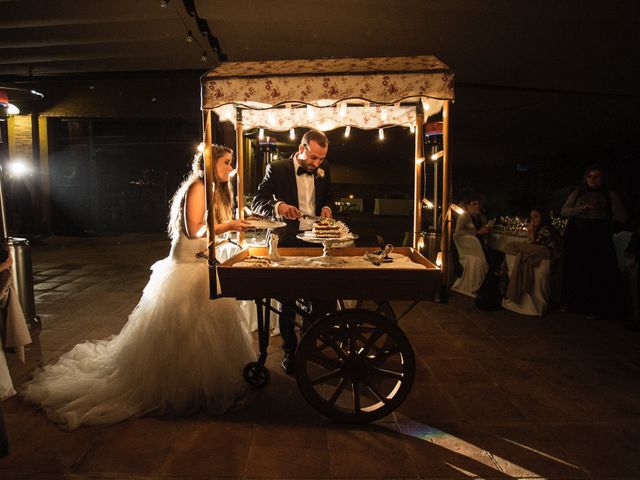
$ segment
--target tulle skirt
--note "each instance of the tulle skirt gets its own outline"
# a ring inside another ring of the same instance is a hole
[[[81,425],[112,424],[127,418],[149,414],[189,414],[201,410],[213,414],[225,412],[248,390],[241,373],[248,362],[255,360],[255,354],[237,302],[231,298],[209,299],[207,263],[173,251],[170,257],[153,264],[153,272],[140,301],[120,333],[108,339],[79,344],[53,364],[37,372],[32,380],[24,384],[20,391],[26,401],[41,406],[50,419],[67,429],[74,429]],[[179,261],[180,256],[188,261]]]

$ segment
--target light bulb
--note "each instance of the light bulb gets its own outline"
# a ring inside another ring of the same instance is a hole
[[[205,146],[204,142],[201,142],[197,147],[197,151],[202,153],[204,150]]]
[[[30,173],[31,169],[27,163],[23,161],[19,160],[13,160],[8,165],[8,169],[11,174],[16,177],[21,177],[26,175]]]
[[[185,39],[186,42],[191,43],[194,41],[193,34],[192,36],[192,31],[188,31],[188,33]]]
[[[338,111],[340,117],[343,118],[346,116],[347,110],[347,104],[346,102],[342,102],[340,105],[339,109],[339,113]]]
[[[291,140],[295,140],[296,136],[295,133],[295,129],[293,128],[291,128],[289,132],[289,135]]]
[[[380,140],[383,140],[384,138],[384,130],[381,128],[379,128],[378,135]]]
[[[203,51],[201,58],[201,61],[206,62],[207,60],[207,56],[206,51]]]
[[[413,133],[411,134],[415,133],[415,127],[413,124],[409,126],[410,133]]]
[[[444,150],[442,150],[436,153],[431,156],[431,160],[435,161],[444,156]]]
[[[264,129],[262,128],[259,129],[259,133],[258,137],[260,140],[264,139]]]
[[[344,134],[345,137],[349,137],[351,128],[350,126],[346,126]]]

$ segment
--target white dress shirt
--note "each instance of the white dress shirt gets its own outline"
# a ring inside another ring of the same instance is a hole
[[[294,165],[298,197],[298,207],[302,214],[307,215],[315,216],[316,207],[315,202],[315,175],[306,175],[308,174],[297,175],[297,169],[299,165],[296,152],[292,160]],[[300,219],[300,231],[310,230],[312,228],[314,221],[306,219]],[[276,218],[280,220],[282,219],[282,215],[278,213],[278,209],[280,202],[275,205]]]

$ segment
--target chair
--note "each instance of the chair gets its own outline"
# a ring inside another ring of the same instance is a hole
[[[505,297],[502,301],[502,307],[513,312],[526,315],[537,316],[543,316],[547,311],[551,294],[550,275],[550,259],[542,259],[539,264],[533,267],[533,276],[530,291],[522,292],[517,302]],[[510,253],[505,255],[510,281],[513,274],[518,256]]]
[[[463,268],[462,276],[457,279],[452,286],[451,290],[474,298],[484,279],[489,269],[480,241],[474,235],[462,235],[452,237],[459,254],[459,260]]]

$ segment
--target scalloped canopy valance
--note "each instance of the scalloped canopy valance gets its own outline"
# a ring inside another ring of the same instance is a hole
[[[454,99],[454,75],[447,65],[434,56],[412,56],[408,57],[390,57],[268,61],[252,62],[229,62],[220,64],[202,77],[202,109],[213,109],[222,121],[234,122],[236,108],[242,108],[245,128],[260,127],[282,132],[294,127],[312,127],[328,130],[347,125],[367,129],[396,125],[408,126],[415,125],[415,104],[421,101],[425,109],[425,119],[441,110],[443,101]]]

